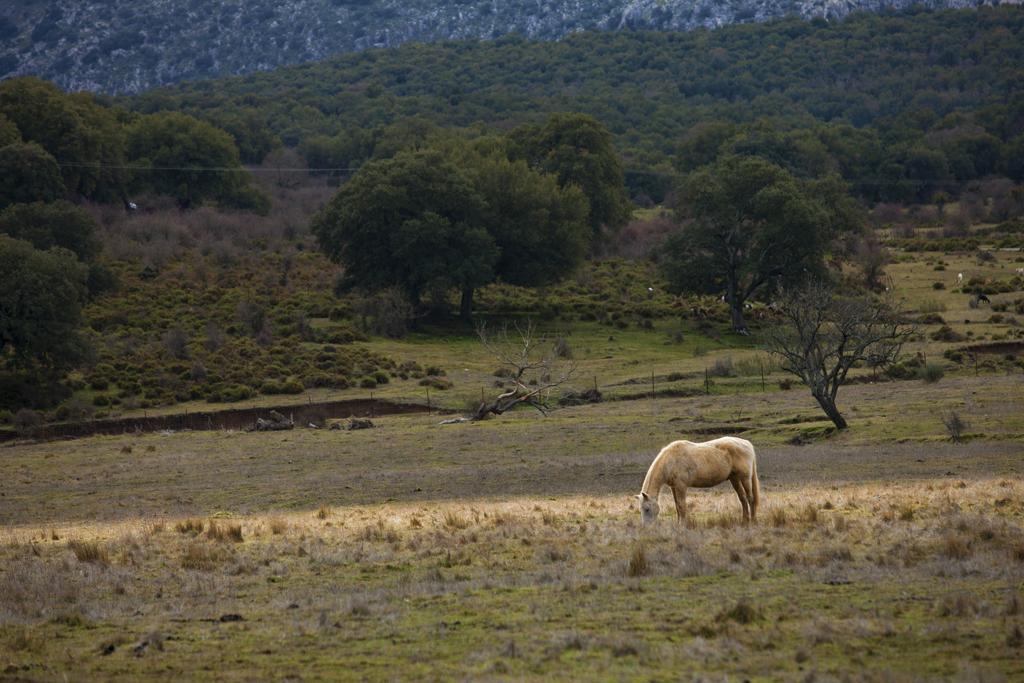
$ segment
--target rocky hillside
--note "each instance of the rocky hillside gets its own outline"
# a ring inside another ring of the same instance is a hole
[[[1018,3],[1022,0],[595,0],[457,0],[446,2],[432,0],[67,0],[57,3],[40,0],[8,0],[0,4],[0,77],[31,74],[45,77],[68,89],[131,94],[158,85],[209,76],[244,73],[323,58],[332,54],[401,44],[410,41],[431,42],[458,39],[488,39],[515,33],[538,39],[556,39],[579,30],[693,29],[797,15],[806,18],[839,19],[852,12],[902,10],[912,8],[966,8],[986,4]]]

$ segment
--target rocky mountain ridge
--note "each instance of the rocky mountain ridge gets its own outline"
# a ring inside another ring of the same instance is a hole
[[[321,59],[333,54],[418,42],[497,38],[514,33],[530,39],[555,40],[581,30],[688,30],[770,20],[790,16],[833,21],[859,11],[879,12],[921,9],[963,9],[996,4],[1019,4],[1022,0],[595,0],[457,0],[445,3],[429,0],[74,0],[56,3],[33,0],[12,0],[0,6],[0,77],[35,74],[53,81],[65,89],[112,93],[133,93],[183,80],[250,72]]]

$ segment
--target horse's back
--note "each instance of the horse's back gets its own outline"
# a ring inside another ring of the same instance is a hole
[[[725,436],[708,443],[715,443],[720,442],[730,448],[730,450],[737,450],[746,454],[753,458],[756,457],[754,446],[750,441],[739,437],[729,436]]]
[[[737,437],[729,436],[724,436],[700,445],[712,448],[718,451],[728,454],[728,458],[732,461],[733,467],[742,466],[740,469],[745,470],[755,466],[756,454],[752,443],[748,440]]]

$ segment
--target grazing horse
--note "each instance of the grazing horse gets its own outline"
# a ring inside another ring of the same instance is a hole
[[[672,490],[679,522],[686,522],[686,490],[690,487],[706,488],[715,486],[727,480],[731,482],[741,503],[744,521],[755,521],[759,499],[759,483],[756,465],[756,456],[753,446],[749,441],[735,437],[723,437],[699,444],[682,440],[672,442],[662,449],[649,467],[638,499],[644,524],[652,522],[659,514],[658,498],[662,486],[667,484]]]

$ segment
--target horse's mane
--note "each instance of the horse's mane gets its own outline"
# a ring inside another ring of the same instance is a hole
[[[661,472],[665,464],[667,452],[669,451],[669,446],[665,446],[659,453],[651,464],[647,472],[642,486],[641,493],[644,493],[651,497],[657,498],[660,491],[660,484],[658,487],[659,490],[651,491],[649,489],[656,479],[660,481],[662,479]]]

